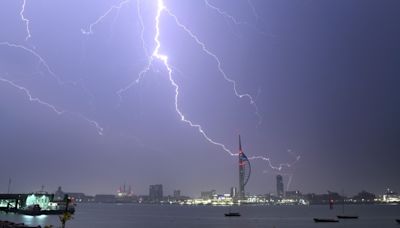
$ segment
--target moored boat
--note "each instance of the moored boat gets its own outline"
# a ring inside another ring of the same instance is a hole
[[[64,213],[64,212],[68,212],[74,215],[75,209],[74,207],[69,207],[66,211],[65,208],[61,209],[45,210],[41,209],[39,205],[33,205],[23,209],[19,209],[15,211],[16,213],[20,214],[33,216],[46,215],[60,215]]]
[[[337,218],[340,219],[358,219],[358,216],[352,215],[338,215]]]
[[[313,218],[314,222],[319,223],[327,223],[338,222],[340,221],[336,219],[326,218],[314,218],[314,220]]]
[[[238,212],[231,212],[223,214],[227,217],[237,217],[242,215]]]

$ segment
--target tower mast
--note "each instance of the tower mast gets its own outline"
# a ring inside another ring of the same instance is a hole
[[[245,188],[244,190],[245,185],[244,181],[245,175],[245,164],[243,160],[243,152],[241,142],[241,137],[239,134],[239,157],[238,155],[239,163],[239,199],[242,200],[244,199],[245,195]]]

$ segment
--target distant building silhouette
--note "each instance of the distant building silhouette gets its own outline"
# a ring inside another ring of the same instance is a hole
[[[277,195],[279,198],[283,198],[284,196],[284,190],[283,177],[281,175],[277,175],[276,178],[277,184],[276,182],[277,186]]]
[[[157,203],[161,201],[162,201],[163,197],[163,186],[160,184],[156,184],[158,185],[150,185],[149,190],[149,198],[150,202]]]
[[[216,195],[216,190],[212,190],[208,191],[202,191],[201,194],[201,198],[204,199],[211,199],[215,196],[213,195]]]
[[[63,192],[61,186],[59,186],[57,190],[54,194],[54,199],[57,200],[63,200],[64,198],[65,193]]]
[[[367,203],[371,203],[375,201],[376,197],[376,195],[372,193],[366,191],[362,191],[360,192],[352,198],[356,202]]]
[[[284,195],[285,195],[285,198],[290,199],[297,200],[302,198],[303,196],[301,192],[299,191],[286,191]]]
[[[179,200],[181,197],[181,191],[179,190],[174,190],[173,195],[173,196],[175,200]]]

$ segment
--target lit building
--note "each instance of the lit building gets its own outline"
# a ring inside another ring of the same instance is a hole
[[[201,194],[201,198],[204,199],[211,199],[215,196],[213,195],[216,195],[216,190],[213,190],[209,191],[202,191]]]
[[[236,198],[237,196],[237,188],[235,187],[231,187],[230,191],[230,195],[232,198]]]
[[[386,192],[382,197],[382,201],[386,203],[400,203],[400,194],[397,193],[393,191],[388,188],[386,191]]]
[[[284,196],[284,190],[283,177],[281,175],[277,175],[276,177],[277,185],[277,195],[279,198],[283,198]]]
[[[245,198],[245,186],[247,183],[250,177],[251,172],[251,168],[250,163],[247,157],[244,153],[242,149],[241,142],[241,138],[239,134],[239,157],[238,155],[239,161],[239,198],[240,200],[244,200]]]
[[[288,199],[301,199],[303,196],[301,192],[299,191],[286,191],[285,193],[285,197]]]
[[[160,184],[156,184],[158,185],[150,185],[149,190],[149,201],[155,203],[161,202],[163,199],[163,186]]]
[[[130,185],[128,189],[127,190],[126,185],[124,182],[124,185],[118,189],[117,194],[117,198],[122,198],[131,197],[133,194],[131,186]]]

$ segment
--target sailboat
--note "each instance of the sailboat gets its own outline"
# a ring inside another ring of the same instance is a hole
[[[326,218],[314,218],[314,220],[313,218],[314,222],[319,223],[323,223],[321,222],[326,223],[338,222],[340,221],[336,219]]]
[[[227,217],[238,217],[242,215],[238,212],[231,212],[223,214]]]
[[[339,222],[339,220],[334,218],[313,218],[314,222],[317,223],[334,223]],[[328,190],[329,195],[328,193],[328,197],[329,209],[332,210],[333,208],[333,202],[334,202],[331,196],[331,194]]]
[[[358,216],[356,215],[346,215],[344,212],[344,201],[345,201],[344,197],[344,193],[342,192],[343,201],[342,202],[342,213],[341,215],[337,215],[337,218],[340,219],[358,219]]]
[[[231,208],[229,206],[229,212],[224,214],[226,218],[227,217],[238,217],[242,215],[238,212],[231,212]]]

